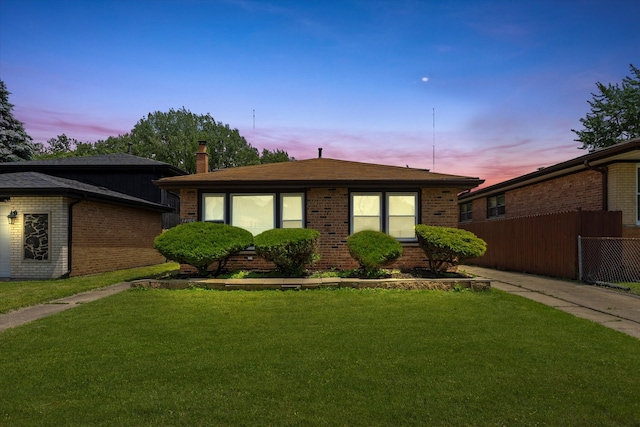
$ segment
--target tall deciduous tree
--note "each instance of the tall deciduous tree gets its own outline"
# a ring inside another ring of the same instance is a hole
[[[295,160],[295,158],[289,156],[287,152],[283,150],[279,149],[269,150],[264,148],[260,157],[260,164],[272,163],[285,162]]]
[[[34,147],[33,148],[32,139],[25,131],[22,123],[13,117],[12,111],[13,105],[8,102],[9,93],[4,82],[0,79],[0,162],[8,162],[26,160],[32,159]]]
[[[158,112],[150,113],[136,124],[130,134],[133,145],[133,154],[165,162],[173,165],[191,173],[195,172],[195,154],[197,150],[199,140],[207,141],[210,169],[225,168],[248,165],[259,164],[260,160],[258,150],[251,146],[239,133],[237,129],[232,129],[227,125],[215,121],[211,114],[197,115],[184,108],[177,110],[172,109],[168,112]]]
[[[630,65],[632,75],[625,77],[622,81],[622,85],[597,83],[598,93],[592,94],[593,98],[589,103],[591,110],[586,116],[580,120],[584,128],[583,130],[571,130],[579,137],[574,140],[583,143],[581,148],[590,150],[607,147],[640,136],[640,69]]]

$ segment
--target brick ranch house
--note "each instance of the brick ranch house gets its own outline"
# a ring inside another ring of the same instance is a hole
[[[459,207],[459,227],[472,231],[489,243],[486,256],[472,262],[482,265],[576,279],[577,236],[640,238],[640,137],[563,162],[475,191],[461,194],[458,199]],[[561,269],[554,272],[552,263],[563,261],[567,269]],[[527,245],[531,245],[531,251],[527,252]],[[568,240],[563,247],[562,239]],[[516,260],[522,254],[522,260]]]
[[[75,276],[161,263],[166,260],[154,249],[153,240],[162,230],[162,214],[171,212],[172,208],[118,192],[73,180],[56,177],[37,172],[0,173],[0,278],[11,279],[48,279],[66,276]]]
[[[196,156],[197,174],[166,178],[154,181],[160,188],[180,193],[182,222],[211,221],[229,224],[244,228],[256,235],[268,229],[306,227],[320,231],[319,250],[322,259],[314,266],[320,269],[350,269],[358,266],[350,256],[346,244],[346,238],[354,232],[365,229],[379,230],[394,236],[404,245],[404,255],[395,263],[395,267],[425,266],[425,256],[417,244],[413,228],[418,223],[453,227],[457,225],[457,194],[480,185],[484,181],[476,178],[435,173],[425,170],[322,158],[320,148],[318,158],[209,171],[206,146],[202,143]],[[231,260],[227,266],[232,269],[260,269],[273,267],[251,251],[245,251]],[[190,271],[189,266],[183,266],[183,271]]]

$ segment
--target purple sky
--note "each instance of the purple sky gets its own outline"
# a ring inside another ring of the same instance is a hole
[[[255,148],[284,149],[299,160],[316,156],[320,146],[324,157],[431,169],[437,172],[479,177],[491,184],[582,155],[571,129],[580,129],[596,82],[617,83],[630,73],[629,63],[640,66],[640,34],[637,30],[640,0],[521,0],[517,1],[325,0],[201,0],[115,1],[0,0],[0,77],[7,85],[16,116],[36,142],[43,142],[62,133],[82,141],[93,141],[128,132],[146,113],[184,107],[198,114],[208,114],[238,130]]]

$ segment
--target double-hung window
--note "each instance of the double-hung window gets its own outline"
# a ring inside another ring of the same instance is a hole
[[[207,221],[230,224],[245,229],[255,235],[259,234],[264,231],[278,227],[285,228],[304,228],[304,193],[284,193],[280,194],[268,193],[203,193],[201,201],[203,221]]]
[[[394,192],[352,192],[351,197],[351,233],[367,230],[382,231],[400,240],[415,240],[415,232],[414,228],[418,221],[418,198],[417,193],[410,192],[406,193]]]
[[[500,217],[505,215],[505,193],[490,197],[487,200],[487,217],[489,218],[496,217]]]
[[[280,228],[304,228],[304,218],[303,214],[304,210],[304,194],[300,193],[293,193],[289,194],[280,194],[281,212],[281,217]]]
[[[472,202],[466,202],[468,203],[464,203],[460,204],[459,219],[460,222],[471,221],[472,219]]]

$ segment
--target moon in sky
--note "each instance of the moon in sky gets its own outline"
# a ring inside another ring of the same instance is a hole
[[[426,82],[430,80],[429,79],[428,77],[423,77],[421,78],[422,82]]]

